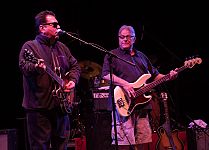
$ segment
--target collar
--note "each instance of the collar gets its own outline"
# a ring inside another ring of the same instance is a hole
[[[130,56],[130,51],[128,50],[124,50],[120,48],[118,48],[121,52],[121,53],[125,54],[129,54]],[[135,49],[133,47],[133,51],[136,53],[132,56],[138,56],[139,54],[139,52]]]
[[[57,40],[55,41],[44,35],[40,34],[38,35],[37,35],[35,39],[40,43],[48,46],[52,46],[56,44]]]

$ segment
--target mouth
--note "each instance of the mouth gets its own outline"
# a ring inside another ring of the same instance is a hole
[[[121,45],[126,46],[130,46],[130,44],[128,43],[124,43]]]

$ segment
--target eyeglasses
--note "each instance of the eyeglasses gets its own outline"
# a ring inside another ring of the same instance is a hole
[[[130,39],[136,36],[126,35],[128,36],[120,35],[119,38],[122,39],[126,39],[124,38]]]
[[[51,23],[45,23],[42,25],[49,25],[55,28],[58,28],[56,27],[60,24],[57,22],[53,22]]]

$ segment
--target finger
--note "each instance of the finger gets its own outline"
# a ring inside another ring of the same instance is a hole
[[[129,91],[128,94],[130,98],[132,95]]]
[[[131,95],[130,91],[127,91],[128,98],[129,97],[131,97]]]
[[[132,94],[133,97],[137,96],[136,95],[135,91],[133,91]]]
[[[71,92],[71,89],[64,89],[64,92],[69,93]]]

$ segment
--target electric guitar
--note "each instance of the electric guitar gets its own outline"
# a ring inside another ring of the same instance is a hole
[[[121,116],[129,116],[133,111],[136,107],[136,106],[144,104],[150,101],[152,97],[151,95],[147,95],[145,94],[158,85],[167,81],[170,80],[170,74],[167,74],[161,78],[150,83],[146,84],[146,82],[151,76],[151,74],[144,74],[136,80],[134,83],[129,83],[132,84],[135,91],[136,95],[135,97],[129,97],[122,87],[118,86],[115,87],[114,92],[114,99],[116,106],[116,108]],[[186,69],[187,68],[191,68],[196,64],[200,64],[202,63],[202,59],[200,58],[193,58],[184,62],[184,65],[179,68],[176,69],[177,74],[178,73]]]
[[[73,89],[69,92],[64,92],[63,90],[65,83],[67,83],[68,80],[64,77],[68,74],[68,71],[65,75],[62,80],[61,74],[58,74],[54,72],[51,68],[46,65],[45,71],[50,77],[56,81],[55,87],[53,91],[52,92],[53,96],[56,97],[59,102],[60,106],[61,109],[64,114],[68,113],[68,114],[72,113],[74,97],[74,89]],[[24,56],[26,60],[31,62],[35,64],[38,63],[38,58],[35,57],[32,52],[31,52],[27,49],[23,49],[25,50],[24,55]],[[57,71],[56,69],[55,71]]]
[[[170,120],[169,114],[168,105],[167,101],[168,97],[166,92],[162,92],[161,95],[161,97],[163,101],[165,113],[165,123],[160,127],[159,127],[157,131],[159,139],[156,145],[156,150],[182,150],[184,149],[184,145],[180,138],[179,138],[178,134],[178,130],[175,130],[171,131]]]

